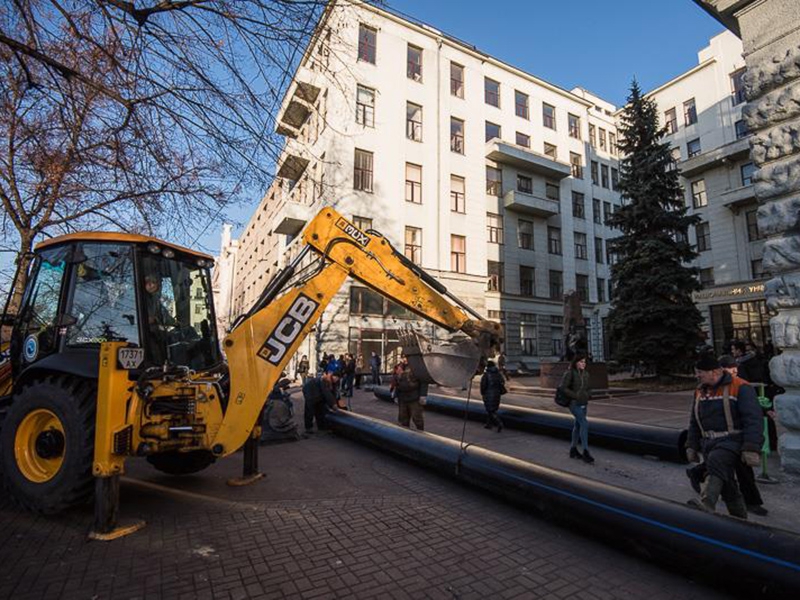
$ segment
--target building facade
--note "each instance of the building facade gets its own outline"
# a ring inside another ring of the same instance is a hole
[[[727,30],[711,40],[709,46],[699,52],[697,66],[647,94],[657,103],[662,122],[670,133],[666,139],[672,146],[676,166],[680,171],[686,202],[690,212],[699,216],[702,221],[688,235],[700,254],[695,264],[700,270],[702,290],[695,294],[695,300],[705,319],[709,342],[721,353],[726,343],[734,339],[751,340],[761,347],[769,338],[769,318],[764,297],[765,278],[762,267],[764,239],[757,222],[757,204],[753,177],[755,168],[750,156],[750,137],[742,112],[746,102],[744,84],[745,67],[741,41]]]
[[[287,139],[274,181],[240,238],[234,281],[232,314],[241,313],[253,303],[268,280],[297,252],[297,235],[321,206],[331,205],[362,229],[377,229],[397,248],[484,315],[504,322],[509,362],[530,368],[561,355],[563,293],[573,289],[581,294],[592,353],[603,358],[602,319],[607,312],[610,281],[606,240],[613,235],[603,221],[618,205],[615,107],[581,88],[566,91],[429,27],[363,3],[330,4],[290,85],[279,114],[277,131]],[[411,321],[435,336],[429,325],[418,323],[405,311],[362,286],[350,282],[339,292],[301,354],[354,351],[368,357],[373,350],[389,361],[398,349],[396,329]]]

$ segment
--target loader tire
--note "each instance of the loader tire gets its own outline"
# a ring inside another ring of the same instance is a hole
[[[205,451],[180,452],[174,451],[170,451],[151,455],[147,457],[148,462],[154,466],[159,471],[172,475],[189,475],[203,470],[215,462],[216,458],[211,452]]]
[[[54,514],[89,501],[93,491],[92,467],[94,448],[96,402],[96,382],[63,375],[55,375],[36,379],[26,384],[14,397],[7,411],[0,434],[0,475],[3,487],[14,502],[26,509],[45,514]]]

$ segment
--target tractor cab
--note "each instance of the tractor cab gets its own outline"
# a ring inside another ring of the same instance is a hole
[[[136,366],[133,373],[142,368],[167,365],[184,366],[196,371],[206,371],[223,362],[215,326],[210,278],[211,257],[152,238],[134,234],[89,232],[58,237],[37,245],[19,312],[15,320],[11,343],[12,370],[15,382],[27,373],[57,371],[90,378],[97,377],[100,343],[107,341],[125,341],[130,348],[141,350],[132,353]]]

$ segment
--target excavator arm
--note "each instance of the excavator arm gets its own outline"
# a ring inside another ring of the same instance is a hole
[[[426,367],[422,358],[429,352],[437,355],[429,364],[433,369],[448,373],[448,365],[458,363],[455,369],[464,384],[475,371],[480,357],[498,349],[502,334],[500,324],[486,320],[452,295],[438,282],[395,250],[388,241],[375,231],[363,232],[331,208],[323,208],[302,233],[306,249],[269,284],[260,298],[224,341],[231,376],[231,390],[225,416],[213,439],[212,450],[218,457],[237,451],[249,436],[268,395],[291,358],[349,275],[414,313],[452,332],[463,332],[469,337],[459,343],[436,348],[421,336],[410,335],[403,339],[404,350],[418,359],[411,367],[424,371]],[[307,249],[322,255],[321,268],[301,284],[285,291]],[[441,380],[432,373],[422,373],[424,379],[452,385],[452,374]]]

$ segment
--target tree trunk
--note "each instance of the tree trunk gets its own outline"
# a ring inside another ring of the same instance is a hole
[[[6,300],[5,313],[11,315],[16,315],[20,307],[23,294],[27,280],[29,267],[33,257],[32,250],[33,232],[26,232],[20,235],[20,239],[19,252],[15,261],[16,267],[16,271],[12,287]],[[2,335],[2,339],[6,341],[6,327],[3,327]]]

